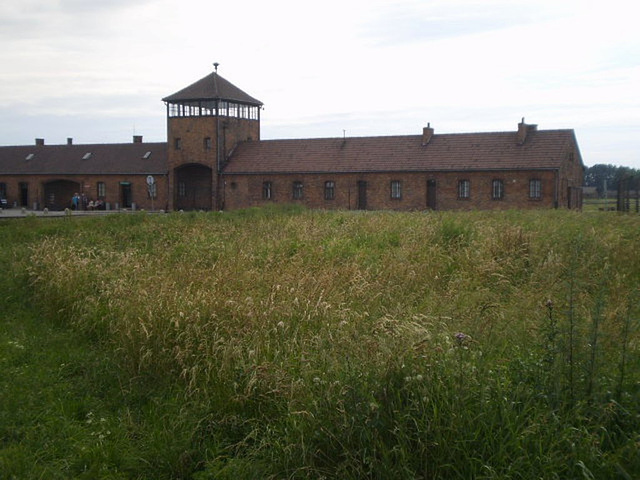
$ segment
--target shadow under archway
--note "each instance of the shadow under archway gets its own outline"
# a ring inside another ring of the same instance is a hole
[[[174,204],[176,210],[211,210],[213,190],[212,186],[213,176],[213,172],[211,168],[198,164],[190,164],[179,167],[174,170],[175,176]]]
[[[72,208],[72,198],[74,194],[80,192],[80,183],[69,180],[55,180],[44,183],[44,206],[51,211],[60,211],[66,208]]]

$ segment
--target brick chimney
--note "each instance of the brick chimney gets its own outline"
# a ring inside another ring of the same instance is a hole
[[[529,125],[525,123],[524,116],[521,121],[518,125],[517,138],[517,145],[523,145],[527,139],[528,133],[537,130],[537,125],[533,124]]]
[[[67,145],[73,145],[73,138],[69,137],[67,139]]]
[[[42,138],[36,138],[35,141],[35,145],[38,146],[44,146],[45,142],[46,141]]]
[[[134,135],[133,138],[133,143],[143,143],[143,136],[141,135]]]
[[[427,126],[423,128],[422,143],[423,146],[426,145],[430,142],[432,137],[434,133],[434,129],[431,127],[429,122]]]

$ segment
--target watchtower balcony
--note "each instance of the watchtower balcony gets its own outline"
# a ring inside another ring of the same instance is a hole
[[[180,117],[222,117],[253,120],[260,120],[260,106],[224,100],[214,99],[216,100],[202,100],[171,102],[167,102],[167,114],[169,118]]]

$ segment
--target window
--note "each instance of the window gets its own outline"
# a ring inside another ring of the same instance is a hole
[[[182,198],[186,197],[186,186],[185,182],[181,181],[182,182],[178,182],[178,196]]]
[[[541,199],[542,194],[541,185],[541,180],[537,179],[531,179],[529,182],[529,198],[532,199]]]
[[[91,158],[92,156],[92,152],[88,152],[84,154],[82,158],[83,160],[87,160]]]
[[[104,199],[106,196],[106,184],[103,182],[98,182],[97,185],[97,197],[100,199]]]
[[[458,199],[469,199],[470,197],[470,181],[465,179],[466,180],[460,180],[458,183]]]
[[[151,151],[147,151],[142,157],[142,159],[149,159],[152,154],[152,152]]]
[[[333,181],[326,181],[324,185],[324,196],[325,200],[333,200],[335,197],[335,182]]]
[[[394,199],[400,199],[402,196],[401,186],[401,182],[397,180],[393,180],[395,181],[391,181],[390,187],[391,189],[391,198]]]
[[[180,150],[182,146],[182,143],[181,138],[178,137],[174,139],[174,147],[176,150]]]
[[[262,196],[263,200],[272,200],[273,197],[272,182],[268,181],[264,181],[262,187]]]
[[[205,137],[204,140],[204,148],[205,150],[209,150],[212,148],[212,144],[211,137]]]
[[[293,183],[293,199],[302,199],[303,197],[303,183],[299,181],[297,181]]]
[[[492,199],[495,200],[499,200],[503,199],[504,195],[504,183],[503,181],[498,179],[494,179],[492,182]]]
[[[0,183],[0,199],[6,199],[6,183]]]
[[[157,198],[157,183],[151,183],[153,184],[148,184],[148,190],[149,198],[153,198],[153,199]]]

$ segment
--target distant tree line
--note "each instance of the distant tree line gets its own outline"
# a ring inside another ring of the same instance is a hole
[[[640,170],[622,166],[599,164],[585,169],[584,186],[596,187],[598,195],[603,195],[605,188],[610,191],[618,189],[621,179],[632,177],[636,179],[640,178]]]

